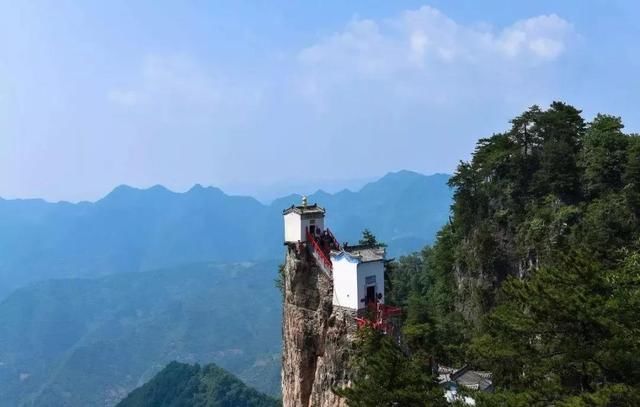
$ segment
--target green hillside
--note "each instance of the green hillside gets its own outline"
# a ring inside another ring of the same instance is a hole
[[[281,404],[275,399],[260,393],[248,387],[234,376],[213,364],[204,366],[183,364],[176,362],[171,362],[151,380],[139,388],[130,393],[123,401],[119,403],[117,407],[276,407]]]
[[[273,283],[278,263],[220,265],[207,263],[149,272],[117,274],[97,279],[66,279],[46,281],[18,290],[0,303],[0,392],[3,405],[56,406],[113,406],[131,390],[145,382],[170,361],[209,363],[214,362],[246,381],[251,386],[270,394],[279,394],[280,346],[280,325],[281,315],[279,294]]]

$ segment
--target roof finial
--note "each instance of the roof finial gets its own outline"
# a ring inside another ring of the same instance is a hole
[[[302,205],[303,207],[307,207],[307,197],[303,195],[302,198]]]

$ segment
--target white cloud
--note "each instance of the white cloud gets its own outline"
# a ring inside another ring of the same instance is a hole
[[[575,34],[570,23],[555,15],[533,17],[498,28],[479,23],[463,24],[430,7],[423,7],[386,19],[353,19],[340,30],[300,49],[271,59],[260,55],[239,67],[217,55],[172,56],[168,54],[149,55],[127,81],[131,85],[114,87],[107,95],[117,108],[136,116],[123,121],[132,137],[122,137],[124,145],[144,135],[137,129],[145,129],[146,139],[137,142],[143,152],[149,144],[169,158],[154,152],[149,159],[170,162],[173,156],[201,157],[198,165],[241,179],[267,177],[277,168],[300,177],[314,177],[319,168],[309,162],[328,162],[326,173],[344,172],[354,176],[408,167],[430,171],[451,167],[471,149],[476,139],[500,128],[516,113],[534,103],[544,104],[554,92],[555,67],[571,47]],[[283,162],[281,153],[305,142],[313,146],[313,158],[305,153],[291,155]],[[366,151],[366,163],[358,158],[357,151]],[[241,150],[242,160],[229,159]],[[177,147],[172,144],[176,138],[181,140]]]
[[[403,90],[402,97],[408,97],[406,90],[414,89],[413,95],[437,102],[495,86],[507,88],[522,82],[520,78],[538,69],[542,70],[563,55],[575,35],[572,24],[556,15],[543,15],[515,22],[501,30],[482,24],[467,25],[456,22],[435,8],[425,6],[415,10],[406,11],[394,18],[378,21],[359,18],[349,22],[343,30],[335,33],[300,51],[298,58],[301,70],[298,79],[298,90],[313,103],[326,105],[326,99],[337,89],[351,88],[354,82],[367,82],[370,86],[363,87],[367,92],[378,91],[388,94]]]
[[[328,113],[333,106],[349,103],[358,98],[366,105],[373,99],[396,100],[403,104],[416,101],[438,105],[460,103],[490,92],[497,98],[508,100],[514,97],[527,97],[545,80],[539,73],[563,56],[575,35],[572,24],[553,14],[524,19],[498,29],[485,23],[463,24],[455,21],[433,7],[425,6],[418,9],[405,11],[393,18],[378,20],[356,18],[346,24],[343,29],[301,49],[292,56],[278,59],[275,66],[257,74],[258,78],[247,78],[236,72],[217,71],[217,67],[203,65],[200,61],[185,55],[151,55],[145,58],[134,85],[115,88],[107,92],[108,100],[126,109],[141,109],[176,114],[228,117],[239,116],[251,120],[250,115],[255,109],[288,101],[292,103],[307,102],[318,111]],[[527,90],[523,88],[523,78],[537,73],[537,83]]]
[[[504,30],[497,39],[500,49],[509,57],[525,56],[528,54],[533,57],[542,60],[553,60],[557,58],[564,52],[566,43],[570,38],[572,34],[572,27],[570,23],[555,15],[544,15],[517,22]]]

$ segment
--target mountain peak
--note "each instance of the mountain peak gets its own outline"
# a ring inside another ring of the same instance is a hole
[[[145,190],[148,191],[159,193],[167,193],[165,192],[174,193],[162,185],[161,184],[157,184]]]
[[[249,387],[230,373],[214,364],[202,366],[198,365],[190,365],[174,361],[170,363],[151,380],[131,393],[117,405],[121,407],[142,407],[164,405],[230,405],[265,407],[275,407],[281,405],[278,401]]]
[[[410,180],[423,179],[431,177],[431,175],[427,175],[413,171],[409,170],[401,170],[393,172],[389,172],[375,182],[379,182],[389,180],[397,181],[398,180]],[[434,176],[438,174],[433,174]]]
[[[158,184],[145,189],[138,188],[123,184],[117,187],[98,202],[101,203],[111,203],[124,204],[128,205],[136,201],[145,201],[161,199],[168,196],[174,195],[176,194],[163,186]]]

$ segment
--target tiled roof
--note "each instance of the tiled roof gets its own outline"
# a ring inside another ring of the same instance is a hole
[[[384,260],[385,258],[385,247],[381,246],[370,246],[361,245],[357,246],[347,246],[343,247],[343,251],[347,253],[351,256],[357,258],[361,262],[368,262]]]
[[[481,374],[484,372],[471,371],[473,370],[468,370],[459,375],[456,379],[455,377],[455,382],[459,385],[469,389],[485,391],[491,387],[492,383],[489,377]]]
[[[438,379],[441,384],[453,382],[458,385],[469,389],[485,391],[490,391],[492,388],[492,381],[491,379],[492,375],[490,372],[470,370],[467,366],[457,369],[444,366],[438,366]]]
[[[285,215],[293,212],[299,214],[325,214],[325,209],[315,204],[312,205],[301,206],[295,206],[293,205],[287,209],[283,210],[283,215]]]

